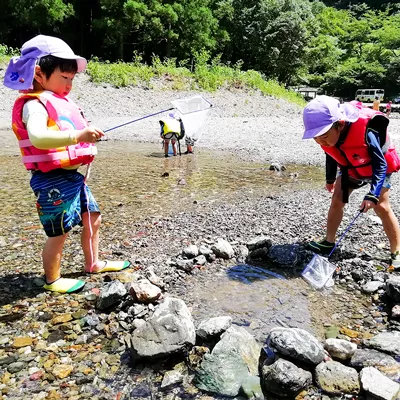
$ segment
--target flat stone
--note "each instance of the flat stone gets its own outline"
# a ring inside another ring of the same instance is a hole
[[[33,342],[33,338],[29,337],[16,337],[12,345],[15,348],[19,348],[29,346],[31,346]]]

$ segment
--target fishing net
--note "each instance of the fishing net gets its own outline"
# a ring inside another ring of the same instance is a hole
[[[185,132],[186,136],[187,136],[195,141],[199,140],[201,136],[203,127],[209,111],[212,106],[212,104],[200,95],[199,95],[188,98],[171,101],[172,105],[177,109],[183,122],[185,128]]]
[[[311,260],[307,265],[301,274],[303,278],[309,282],[313,286],[318,289],[320,289],[324,287],[332,277],[332,276],[335,271],[336,267],[328,261],[328,259],[321,256],[316,253]]]
[[[303,278],[309,282],[313,286],[319,289],[323,288],[325,286],[329,286],[332,276],[336,269],[335,265],[329,262],[329,259],[356,220],[364,211],[360,210],[353,219],[349,225],[339,239],[327,257],[323,257],[319,254],[315,254],[311,260],[306,266],[301,274]]]

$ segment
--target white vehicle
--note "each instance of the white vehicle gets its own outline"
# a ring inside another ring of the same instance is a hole
[[[382,89],[358,89],[355,94],[355,98],[357,101],[366,102],[370,102],[372,103],[375,99],[377,96],[380,101],[383,101],[384,97],[384,90]]]

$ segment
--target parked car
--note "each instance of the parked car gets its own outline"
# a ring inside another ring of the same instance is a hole
[[[393,100],[393,103],[396,104],[400,104],[400,95],[396,96]]]

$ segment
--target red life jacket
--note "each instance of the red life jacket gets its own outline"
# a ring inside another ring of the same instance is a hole
[[[77,165],[88,164],[92,162],[97,151],[95,145],[88,143],[84,143],[45,150],[39,149],[33,146],[29,139],[28,133],[22,119],[23,107],[26,102],[33,99],[37,99],[43,104],[47,111],[48,115],[48,129],[54,130],[56,135],[58,131],[67,130],[71,129],[76,130],[82,129],[88,126],[87,122],[83,116],[80,109],[69,99],[58,96],[51,92],[46,91],[42,92],[34,92],[22,94],[15,102],[12,115],[13,124],[12,125],[13,130],[18,140],[23,162],[27,170],[38,170],[45,172],[60,168]]]
[[[361,111],[358,120],[351,124],[343,143],[331,147],[325,146],[321,146],[323,150],[333,158],[341,167],[348,168],[348,173],[350,177],[360,180],[371,178],[373,175],[371,158],[366,140],[367,130],[373,130],[379,133],[380,143],[384,143],[382,150],[387,163],[387,174],[397,172],[400,168],[400,160],[394,146],[391,142],[387,129],[389,121],[383,113],[366,108],[357,103],[352,103]]]

